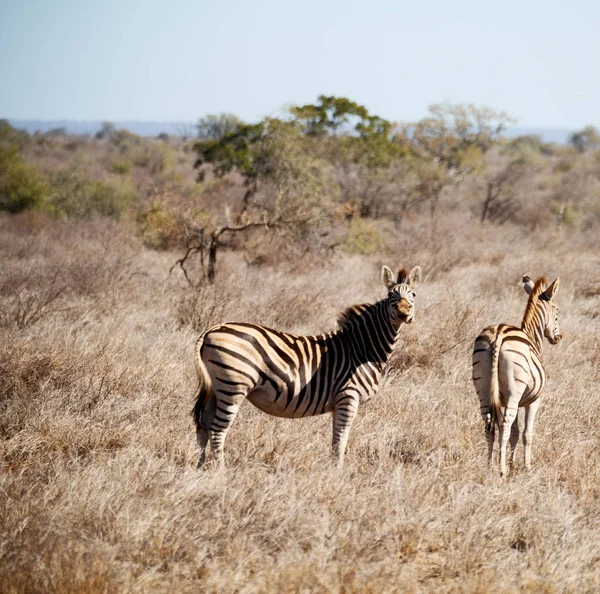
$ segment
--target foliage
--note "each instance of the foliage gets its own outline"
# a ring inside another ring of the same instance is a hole
[[[15,146],[0,146],[0,211],[5,211],[13,213],[19,212],[30,208],[44,206],[48,192],[47,183],[38,172],[36,168],[23,162]]]
[[[573,226],[580,222],[589,225],[599,220],[598,196],[600,195],[600,169],[591,154],[590,156],[581,156],[578,160],[574,160],[571,167],[562,172],[553,190],[554,208],[559,215],[559,219],[562,224]]]
[[[244,124],[240,119],[233,115],[229,114],[221,114],[219,115],[209,115],[200,119],[197,125],[197,135],[199,140],[203,142],[208,141],[219,141],[228,136],[238,131]]]
[[[124,159],[118,159],[113,161],[110,167],[112,173],[120,175],[124,175],[129,174],[132,168],[132,164],[130,160]]]
[[[173,153],[169,145],[162,142],[152,141],[150,142],[145,142],[136,152],[134,156],[134,164],[139,167],[146,168],[151,174],[155,175],[172,169],[174,165],[174,158]]]
[[[214,176],[222,177],[235,170],[243,176],[246,183],[256,180],[259,174],[261,154],[257,146],[263,135],[264,129],[263,123],[253,125],[247,124],[241,124],[236,128],[217,139],[200,140],[194,144],[194,149],[198,155],[194,166],[198,171],[198,181],[203,181],[205,177],[205,165],[211,166]]]
[[[498,223],[502,223],[509,219],[519,208],[519,204],[517,200],[518,190],[521,183],[528,170],[527,163],[518,158],[508,160],[500,166],[489,169],[483,176],[484,199],[481,211],[480,221],[489,220]]]
[[[51,182],[51,190],[49,202],[57,213],[71,217],[82,218],[98,215],[119,219],[136,198],[136,193],[127,183],[112,179],[102,181],[86,179],[83,175],[75,171],[68,171],[56,174]]]
[[[116,131],[115,126],[112,122],[104,121],[101,125],[101,129],[95,134],[95,138],[99,140],[106,138],[111,138]]]
[[[28,136],[27,132],[15,129],[6,119],[0,119],[0,145],[11,146],[18,146],[21,150],[28,140]]]
[[[68,133],[65,127],[56,127],[58,128],[53,128],[49,130],[45,133],[46,136],[55,137],[59,137],[64,136]]]
[[[330,163],[334,178],[339,185],[340,197],[343,202],[357,202],[362,216],[377,216],[385,211],[385,202],[389,199],[397,169],[393,167],[406,156],[407,152],[403,146],[393,140],[392,135],[393,124],[379,116],[370,114],[366,108],[346,98],[321,95],[316,103],[291,108],[290,112],[295,121],[300,125],[303,133],[311,140],[310,150]]]
[[[376,229],[369,223],[363,219],[356,218],[351,220],[345,237],[340,246],[343,251],[349,254],[366,255],[371,255],[375,253],[380,249],[381,245]]]
[[[452,104],[433,104],[429,109],[431,115],[419,121],[404,126],[397,137],[398,141],[407,145],[415,156],[439,162],[450,172],[455,175],[462,175],[475,172],[481,168],[483,155],[491,148],[498,139],[502,131],[512,119],[505,112],[498,112],[486,107],[478,107],[474,105]]]
[[[600,147],[600,134],[594,126],[589,125],[581,130],[574,133],[570,136],[569,142],[581,153],[591,150],[596,149]]]
[[[197,142],[195,148],[199,156],[195,166],[200,167],[207,163],[212,165],[214,175],[221,178],[234,169],[243,176],[247,189],[234,224],[227,221],[211,230],[199,225],[194,240],[188,247],[186,254],[177,262],[186,273],[184,265],[191,253],[199,253],[202,260],[203,274],[211,283],[216,273],[217,253],[226,237],[259,228],[277,229],[290,237],[306,236],[322,214],[323,194],[328,185],[327,166],[307,150],[303,135],[297,123],[272,118],[255,125],[242,125],[237,131],[217,140]],[[204,258],[205,254],[208,258],[204,272]]]
[[[260,162],[259,179],[263,182],[265,190],[263,199],[254,206],[254,210],[259,209],[258,217],[267,215],[267,219],[281,226],[290,226],[294,232],[299,232],[301,226],[313,223],[320,216],[323,196],[329,188],[329,169],[327,163],[315,157],[307,148],[299,128],[296,124],[275,119],[267,121],[260,145]]]
[[[194,196],[190,206],[186,207],[181,189],[176,186],[169,186],[155,185],[148,190],[147,200],[137,207],[136,218],[142,240],[149,247],[160,250],[185,247],[189,238],[191,226],[188,221],[200,222],[207,227],[211,224],[205,212],[200,210],[195,203],[199,195]]]
[[[553,143],[544,142],[542,138],[539,135],[532,134],[528,135],[522,135],[515,138],[506,143],[507,149],[511,151],[544,155],[550,155],[554,154],[556,147]]]
[[[344,97],[340,97],[320,95],[316,104],[309,104],[297,107],[291,107],[290,112],[302,126],[305,135],[321,137],[331,134],[336,135],[340,127],[355,119],[360,119],[355,126],[356,131],[359,126],[368,127],[369,116],[366,108]],[[378,124],[374,122],[370,125],[374,128]]]
[[[442,192],[447,187],[460,181],[467,175],[476,175],[482,173],[485,168],[484,156],[499,139],[502,131],[512,119],[504,112],[498,112],[486,107],[458,104],[435,104],[429,107],[430,115],[422,120],[401,126],[395,137],[395,141],[407,149],[415,161],[414,171],[419,179],[416,190],[421,199],[429,201],[432,217],[436,212]]]
[[[287,122],[277,119],[269,119],[254,125],[242,124],[235,131],[225,135],[219,140],[198,141],[195,146],[198,156],[195,166],[201,169],[198,179],[203,180],[205,171],[201,168],[207,164],[211,164],[213,174],[218,177],[222,177],[235,170],[244,178],[246,186],[252,188],[245,197],[241,215],[253,207],[250,200],[260,187],[266,187],[267,198],[254,207],[261,211],[260,218],[266,215],[269,220],[288,221],[293,210],[297,221],[299,211],[306,206],[305,201],[314,204],[320,197],[318,190],[325,182],[326,175],[324,165],[307,150],[299,126],[293,122]]]
[[[138,213],[137,219],[141,227],[141,236],[144,244],[153,249],[169,249],[167,248],[178,246],[180,242],[178,221],[174,215],[157,202],[153,202],[148,209]]]

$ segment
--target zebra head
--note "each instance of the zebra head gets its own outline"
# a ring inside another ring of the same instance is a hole
[[[557,344],[562,338],[562,333],[560,329],[558,317],[559,307],[553,299],[559,288],[559,278],[557,277],[539,296],[538,301],[544,312],[546,323],[544,329],[544,335],[551,344]],[[523,276],[523,282],[525,291],[530,294],[534,287],[534,282],[527,276]]]
[[[405,269],[400,270],[396,278],[390,268],[384,265],[382,269],[382,279],[388,291],[388,304],[391,318],[396,324],[405,323],[412,323],[415,313],[415,290],[421,279],[421,268],[416,265],[408,275]]]

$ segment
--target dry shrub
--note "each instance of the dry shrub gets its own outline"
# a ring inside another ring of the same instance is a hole
[[[41,271],[5,269],[0,274],[0,328],[23,328],[37,322],[46,316],[57,313],[65,309],[64,301],[60,299],[67,289],[66,285],[58,269]]]
[[[322,296],[318,293],[295,292],[291,294],[285,289],[272,296],[268,301],[264,309],[264,314],[258,317],[266,318],[265,323],[272,327],[280,329],[290,329],[299,326],[304,326],[310,323],[314,318],[314,314],[322,301]]]
[[[594,281],[588,281],[586,285],[580,289],[581,295],[587,298],[591,298],[600,296],[600,281],[592,280]]]
[[[85,225],[69,221],[57,221],[44,217],[26,215],[22,217],[5,218],[0,223],[6,241],[0,245],[5,264],[0,271],[0,327],[13,327],[22,328],[33,324],[45,317],[64,314],[79,309],[75,296],[91,299],[98,303],[106,302],[114,305],[123,290],[142,274],[141,268],[135,261],[139,250],[124,231],[109,221],[100,219]]]
[[[355,218],[350,221],[346,235],[341,244],[340,248],[345,252],[349,254],[372,255],[382,248],[382,242],[374,226],[365,220],[360,218]]]
[[[203,332],[215,324],[225,321],[225,312],[227,307],[227,303],[221,285],[210,285],[206,284],[196,288],[189,288],[181,292],[177,301],[175,313],[178,326],[182,328],[188,327],[200,333]]]
[[[471,307],[457,304],[454,312],[444,309],[444,318],[440,319],[440,309],[438,304],[419,313],[419,324],[425,320],[430,329],[421,332],[403,329],[401,336],[401,347],[394,352],[389,364],[389,370],[402,372],[415,367],[430,371],[442,371],[446,362],[446,358],[454,359],[459,354],[463,354],[467,347],[470,347],[474,337],[465,333],[465,328],[473,327],[474,314]]]
[[[141,238],[145,245],[154,249],[166,250],[171,249],[181,249],[187,246],[192,231],[196,226],[207,222],[206,213],[199,209],[198,204],[202,191],[197,190],[190,196],[183,196],[183,189],[179,189],[170,184],[157,184],[150,187],[145,201],[138,205],[136,212],[136,220]],[[193,220],[195,225],[189,223]]]
[[[91,180],[79,171],[64,171],[56,174],[52,179],[49,203],[54,210],[59,214],[77,218],[86,218],[99,215],[120,219],[137,197],[136,191],[128,181],[122,177],[123,171],[118,171],[118,178],[111,177],[101,180]]]
[[[64,387],[64,377],[61,371],[64,364],[58,353],[47,350],[40,352],[28,348],[11,346],[9,349],[5,342],[0,352],[0,393],[2,397],[0,401],[0,437],[6,440],[23,428],[26,418],[31,415],[37,404],[37,399],[43,394],[43,389],[51,385]]]

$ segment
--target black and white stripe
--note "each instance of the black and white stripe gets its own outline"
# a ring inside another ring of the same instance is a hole
[[[534,420],[540,403],[539,399],[545,386],[546,376],[542,360],[542,345],[544,335],[552,345],[558,343],[562,337],[558,321],[558,307],[553,300],[559,286],[558,277],[548,288],[545,277],[540,278],[534,283],[526,275],[523,279],[524,289],[530,296],[520,328],[504,324],[485,328],[476,339],[472,356],[474,385],[480,401],[480,411],[485,424],[488,443],[488,460],[492,459],[496,425],[499,429],[500,463],[502,476],[506,473],[506,446],[510,432],[511,458],[512,463],[519,436],[517,417],[519,407],[525,407],[525,426],[523,434],[526,468],[530,469]]]
[[[404,269],[395,277],[388,266],[382,268],[382,278],[388,290],[388,297],[374,304],[353,306],[345,310],[338,318],[339,330],[316,336],[299,336],[245,322],[224,323],[211,328],[200,337],[196,345],[195,358],[199,381],[193,413],[201,454],[198,467],[204,465],[208,441],[215,457],[222,462],[224,439],[245,398],[261,410],[271,415],[288,418],[299,418],[333,412],[333,448],[336,461],[342,462],[350,428],[360,403],[371,398],[377,391],[383,370],[392,352],[402,323],[412,323],[414,317],[415,289],[420,280],[421,268],[415,267],[408,276]]]

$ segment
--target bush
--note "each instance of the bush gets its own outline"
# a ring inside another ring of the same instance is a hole
[[[131,171],[132,167],[132,162],[125,160],[119,160],[112,162],[110,166],[111,172],[120,175],[126,175]]]
[[[16,148],[0,146],[0,211],[15,213],[31,208],[41,206],[46,202],[48,188],[46,183],[35,167],[25,164],[21,159]]]
[[[353,254],[372,255],[382,246],[374,227],[368,223],[364,219],[356,218],[351,221],[349,226],[347,235],[341,245],[341,249],[346,253]]]
[[[72,172],[61,172],[52,180],[52,191],[50,202],[57,213],[72,217],[85,218],[97,214],[114,218],[118,220],[126,209],[136,199],[136,193],[129,185],[115,180],[103,181],[90,180],[82,178],[79,174]]]
[[[142,148],[137,152],[134,158],[134,164],[139,167],[148,169],[151,174],[158,174],[170,169],[174,166],[174,160],[173,153],[169,145],[157,142],[145,143]]]
[[[145,245],[154,249],[168,249],[174,247],[178,247],[184,243],[183,238],[183,230],[178,217],[168,210],[162,207],[158,202],[154,202],[148,209],[138,212],[137,216],[137,220],[140,225],[142,239]]]
[[[23,149],[28,143],[30,136],[25,130],[18,130],[11,126],[9,122],[5,119],[0,119],[0,143],[16,146],[20,149]]]

